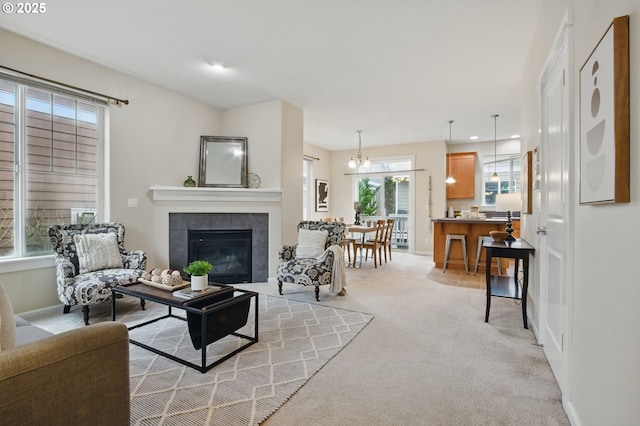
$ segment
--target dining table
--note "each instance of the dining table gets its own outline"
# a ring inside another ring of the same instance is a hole
[[[347,232],[353,233],[357,233],[361,234],[361,243],[365,242],[367,232],[368,233],[375,233],[377,230],[377,223],[371,223],[370,225],[366,224],[358,225],[353,224],[347,225]],[[360,250],[359,263],[359,267],[363,266],[362,265],[362,254]],[[354,256],[353,265],[355,268],[356,262],[355,253],[354,251]]]

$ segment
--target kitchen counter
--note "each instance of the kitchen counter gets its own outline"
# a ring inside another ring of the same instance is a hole
[[[507,217],[481,218],[467,218],[457,217],[455,218],[440,218],[432,219],[432,222],[444,222],[467,223],[488,222],[495,223],[493,222],[502,223],[507,223]],[[520,219],[512,218],[512,222]]]
[[[504,231],[507,217],[481,218],[458,218],[442,218],[432,219],[434,236],[433,258],[435,263],[435,267],[440,269],[444,266],[446,234],[461,234],[466,235],[467,239],[466,243],[470,275],[475,270],[477,249],[479,236],[490,236],[489,232],[495,230]],[[458,270],[464,271],[464,257],[462,251],[461,244],[454,242],[451,247],[451,252],[447,269]],[[512,224],[514,229],[513,236],[518,238],[520,234],[520,218],[512,218]],[[485,271],[484,250],[482,250],[480,259],[478,263],[478,273]],[[503,266],[503,270],[506,270],[506,262]],[[497,273],[496,269],[493,273]]]

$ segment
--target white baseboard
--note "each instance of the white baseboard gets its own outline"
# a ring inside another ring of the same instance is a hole
[[[30,311],[23,312],[18,314],[17,315],[24,319],[28,321],[38,317],[50,315],[55,314],[56,312],[62,315],[63,311],[63,304],[58,304],[60,305],[55,305],[51,306]]]
[[[579,426],[583,423],[581,423],[572,403],[569,401],[565,399],[565,395],[563,393],[562,398],[562,403],[563,407],[571,425],[574,426]]]

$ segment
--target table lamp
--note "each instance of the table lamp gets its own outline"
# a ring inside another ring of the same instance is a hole
[[[509,234],[505,240],[509,244],[516,240],[512,235],[513,230],[512,225],[511,213],[521,210],[521,193],[510,193],[508,194],[496,194],[496,212],[501,211],[507,211],[507,221],[505,231]]]
[[[360,215],[362,210],[361,203],[358,201],[357,201],[355,203],[354,201],[355,219],[354,225],[360,225]]]

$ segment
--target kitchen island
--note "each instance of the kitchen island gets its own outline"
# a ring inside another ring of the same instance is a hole
[[[459,234],[466,235],[467,254],[468,256],[470,275],[475,270],[476,258],[476,252],[478,245],[478,236],[489,236],[489,232],[494,230],[499,231],[504,231],[507,220],[506,217],[484,218],[458,218],[446,218],[432,219],[434,228],[433,232],[434,238],[433,257],[436,268],[442,269],[444,264],[446,236],[448,234]],[[465,270],[464,263],[464,258],[460,242],[453,242],[451,246],[451,250],[447,270]],[[520,222],[519,218],[512,218],[513,236],[517,238],[520,233]],[[485,271],[485,254],[483,249],[479,263],[478,273]],[[507,263],[503,260],[502,270],[506,271]],[[497,273],[497,269],[495,266],[496,270],[491,273]]]

